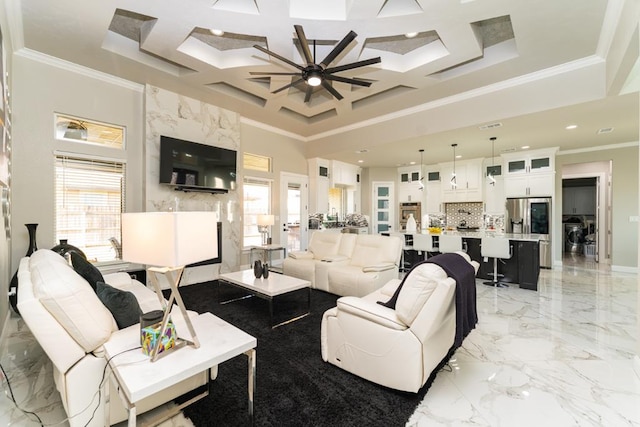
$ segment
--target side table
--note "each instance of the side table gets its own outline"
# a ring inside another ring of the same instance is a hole
[[[256,381],[255,373],[256,363],[256,338],[208,312],[192,318],[193,325],[201,341],[200,348],[183,347],[152,363],[150,357],[143,354],[141,349],[127,351],[140,346],[140,335],[139,327],[129,327],[114,334],[104,346],[105,356],[109,363],[108,376],[117,384],[118,394],[129,413],[128,427],[136,427],[136,403],[197,374],[206,372],[210,382],[209,369],[231,359],[237,355],[244,354],[248,356],[248,408],[249,422],[252,426],[254,420],[253,407],[253,399]],[[109,398],[108,379],[103,382],[106,404],[105,411],[105,425],[110,425],[108,404]],[[172,316],[178,330],[185,327],[185,323],[174,309]]]
[[[252,246],[250,249],[250,265],[253,265],[254,259],[260,259],[264,263],[268,263],[270,271],[281,273],[283,272],[282,268],[274,267],[272,262],[273,256],[273,252],[283,252],[283,261],[287,255],[287,248],[283,246],[279,245],[272,244],[270,245]],[[254,258],[254,252],[261,252],[260,258]]]

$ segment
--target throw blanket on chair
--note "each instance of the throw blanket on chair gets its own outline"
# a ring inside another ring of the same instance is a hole
[[[455,294],[456,312],[456,333],[453,350],[461,346],[464,338],[474,329],[478,320],[476,302],[475,271],[474,267],[461,256],[455,253],[444,253],[427,259],[423,262],[433,263],[441,267],[449,276],[455,280],[457,285]]]

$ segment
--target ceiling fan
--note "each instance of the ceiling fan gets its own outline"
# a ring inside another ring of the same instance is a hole
[[[380,57],[373,58],[335,67],[328,67],[357,36],[354,31],[350,31],[319,64],[315,64],[315,40],[314,44],[314,53],[312,57],[309,44],[301,25],[294,25],[295,30],[307,65],[300,65],[259,45],[254,45],[255,48],[288,64],[299,70],[298,72],[250,72],[251,75],[281,75],[300,76],[296,80],[272,92],[277,93],[304,81],[307,85],[304,102],[309,102],[314,88],[321,85],[337,99],[340,100],[344,97],[331,85],[330,80],[360,86],[369,87],[371,82],[339,76],[334,74],[340,72],[382,62]]]

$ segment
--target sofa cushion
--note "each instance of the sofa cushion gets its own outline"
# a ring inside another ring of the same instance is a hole
[[[34,294],[45,308],[86,352],[90,352],[101,346],[110,337],[112,332],[116,330],[114,320],[108,309],[103,305],[90,285],[68,265],[64,258],[49,249],[42,249],[33,253],[28,261],[33,285]]]
[[[100,271],[93,264],[88,261],[80,254],[76,252],[69,252],[73,269],[87,281],[96,292],[96,286],[98,282],[104,282],[104,279]]]
[[[325,257],[337,254],[338,252],[341,237],[341,233],[325,232],[320,231],[313,234],[309,243],[309,251],[313,253],[315,259],[322,259]]]
[[[425,263],[414,269],[404,283],[399,293],[395,308],[397,316],[400,319],[407,325],[411,325],[413,321],[441,281],[446,280],[448,276],[442,268],[434,264]]]
[[[123,329],[132,325],[139,323],[142,312],[135,295],[131,292],[115,288],[99,280],[96,286],[96,293],[101,302],[107,307],[113,316],[119,329]]]

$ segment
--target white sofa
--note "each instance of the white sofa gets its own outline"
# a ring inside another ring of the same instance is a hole
[[[388,302],[402,281],[398,279],[390,280],[385,286],[363,297],[342,297],[337,300],[337,306],[326,311],[323,316],[321,328],[321,350],[323,360],[361,377],[384,386],[403,391],[416,392],[423,386],[431,374],[452,348],[456,334],[456,282],[440,266],[430,263],[424,263],[415,267],[407,277],[398,295],[395,308],[389,308],[376,302]],[[477,271],[479,264],[471,260],[466,253],[458,253],[473,266],[473,276]]]
[[[104,393],[98,393],[105,370],[106,363],[102,346],[113,336],[127,330],[119,330],[111,313],[103,304],[87,281],[77,274],[64,258],[51,250],[42,249],[21,260],[18,273],[19,286],[18,297],[18,308],[26,324],[52,362],[54,379],[71,426],[102,426],[105,420]],[[105,282],[116,288],[133,292],[143,312],[161,309],[159,297],[151,290],[125,273],[104,274]],[[206,374],[195,376],[136,405],[137,413],[143,413],[207,383],[208,379]],[[115,423],[125,420],[128,414],[110,383],[110,421]],[[180,310],[172,310],[172,319],[179,320]],[[138,323],[128,328],[140,328]],[[191,311],[189,315],[198,316]]]
[[[389,236],[318,231],[313,233],[307,251],[294,251],[289,253],[283,264],[283,274],[311,281],[311,287],[317,289],[343,296],[363,296],[381,287],[390,280],[398,277],[399,265],[403,248],[402,240],[396,236]]]

